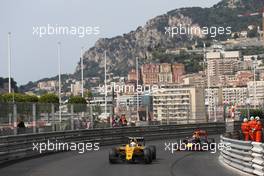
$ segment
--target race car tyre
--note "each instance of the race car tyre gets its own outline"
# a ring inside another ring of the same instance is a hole
[[[152,156],[152,160],[156,160],[156,147],[152,145],[150,145],[149,148],[151,151]]]
[[[186,138],[185,140],[184,138],[182,142],[186,144],[188,144],[188,139]]]
[[[212,150],[216,148],[216,144],[214,138],[208,138],[208,143],[210,146],[211,151]]]
[[[144,160],[145,164],[150,164],[152,162],[152,158],[151,151],[149,148],[145,148],[144,151]]]
[[[109,163],[113,164],[117,163],[118,158],[117,154],[118,155],[115,149],[113,148],[114,149],[110,150],[109,155]]]
[[[211,143],[215,143],[215,139],[213,138],[208,138],[208,143],[210,144]]]

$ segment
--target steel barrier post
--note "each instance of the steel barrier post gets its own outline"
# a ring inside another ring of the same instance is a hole
[[[72,103],[71,105],[71,115],[70,118],[71,116],[70,122],[71,120],[71,130],[74,130],[74,108]]]
[[[94,126],[93,119],[94,121],[93,116],[93,111],[92,106],[93,105],[89,104],[90,115],[91,119],[90,118],[91,124],[90,125],[92,130],[93,128],[93,124]]]
[[[51,108],[52,122],[52,131],[53,131],[57,130],[55,128],[55,109],[54,104],[51,104]]]
[[[34,102],[32,105],[32,114],[33,120],[32,118],[33,123],[32,121],[33,127],[33,133],[36,133],[36,123],[37,125],[36,120],[36,105]]]
[[[15,104],[13,104],[13,121],[14,131],[14,135],[17,135],[17,105]]]

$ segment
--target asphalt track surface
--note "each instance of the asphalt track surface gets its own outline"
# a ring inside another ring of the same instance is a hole
[[[85,176],[158,176],[235,176],[240,174],[222,166],[219,162],[217,153],[213,154],[209,152],[177,152],[173,154],[169,151],[165,151],[165,142],[175,142],[178,140],[163,140],[159,141],[154,141],[147,143],[149,144],[156,145],[157,149],[157,160],[150,165],[142,164],[129,164],[125,163],[121,164],[109,164],[108,159],[108,155],[109,149],[113,146],[101,147],[99,151],[87,152],[84,154],[79,154],[76,152],[67,152],[48,155],[19,162],[6,166],[0,166],[0,176]]]

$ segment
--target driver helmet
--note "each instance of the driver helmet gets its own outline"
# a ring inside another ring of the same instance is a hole
[[[255,119],[254,118],[252,115],[250,118],[251,121]]]
[[[136,143],[133,139],[130,143],[131,148],[132,147],[135,147],[136,145]]]

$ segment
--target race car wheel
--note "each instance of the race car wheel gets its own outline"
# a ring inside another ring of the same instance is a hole
[[[215,143],[215,139],[213,138],[208,138],[208,143]]]
[[[117,163],[118,158],[117,154],[118,155],[115,149],[113,148],[109,153],[109,161],[112,165],[113,164]]]
[[[152,145],[150,146],[149,147],[150,151],[151,149],[152,160],[156,160],[156,147]]]
[[[150,164],[152,161],[151,150],[149,148],[145,148],[144,151],[144,158],[145,164]]]

